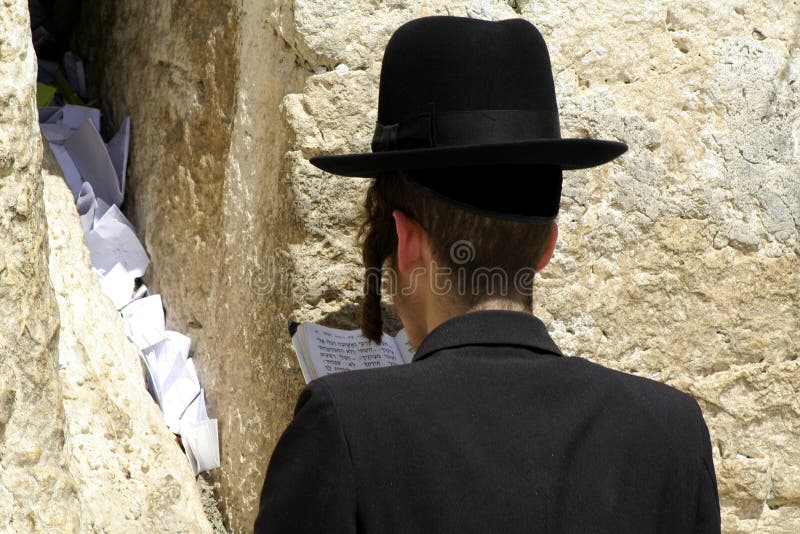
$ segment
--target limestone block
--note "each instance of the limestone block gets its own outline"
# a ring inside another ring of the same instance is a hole
[[[796,450],[799,428],[796,408],[800,320],[800,191],[797,123],[800,117],[798,13],[788,14],[782,2],[698,4],[694,2],[603,3],[554,1],[517,3],[520,14],[538,26],[550,47],[564,137],[595,137],[626,141],[631,151],[608,166],[565,173],[559,243],[554,261],[539,277],[534,297],[536,313],[544,319],[565,352],[681,387],[702,400],[717,456],[725,531],[793,532],[798,527]],[[293,247],[297,273],[295,300],[306,318],[317,320],[334,315],[344,302],[356,303],[360,289],[359,262],[351,241],[362,188],[357,179],[329,176],[303,161],[314,154],[367,151],[374,123],[381,45],[363,60],[363,45],[397,24],[395,9],[337,2],[309,5],[295,3],[297,38],[333,66],[344,62],[348,67],[309,76],[301,93],[286,96],[282,106],[293,144],[287,171],[308,238]],[[466,2],[447,5],[446,12],[498,19],[517,15],[507,5]],[[747,395],[737,390],[719,399],[700,387],[707,383],[732,384],[742,369],[758,368],[758,379],[751,380]],[[414,17],[426,9],[425,4],[404,7],[400,22]],[[716,410],[736,409],[754,412],[746,418],[717,416]],[[341,27],[321,20],[324,12],[349,21]]]
[[[42,173],[48,234],[50,277],[55,293],[60,319],[58,350],[65,368],[59,371],[62,385],[67,438],[71,450],[70,469],[76,483],[84,532],[211,532],[187,458],[167,428],[162,413],[145,388],[142,365],[137,347],[127,339],[120,314],[100,287],[99,278],[91,269],[91,261],[72,195],[49,148],[45,147]]]
[[[85,11],[77,44],[87,60],[112,126],[131,113],[134,131],[126,212],[134,219],[153,261],[145,282],[163,295],[170,327],[190,334],[211,413],[220,419],[223,467],[214,473],[228,526],[237,533],[250,530],[268,457],[290,414],[303,381],[286,333],[286,319],[317,320],[342,327],[356,326],[361,287],[360,258],[353,241],[366,180],[325,175],[306,161],[315,154],[368,151],[375,120],[381,56],[387,39],[401,22],[424,15],[447,14],[493,19],[523,16],[541,29],[551,53],[564,137],[616,138],[629,144],[630,151],[610,165],[565,173],[558,248],[554,260],[536,281],[535,308],[565,352],[672,384],[697,395],[706,411],[719,470],[725,532],[791,532],[798,519],[797,471],[779,448],[797,438],[797,418],[783,412],[799,388],[794,361],[800,353],[799,322],[800,121],[798,15],[781,0],[591,2],[587,0],[412,2],[379,3],[348,0],[198,3],[189,11],[179,2],[97,1]],[[732,408],[740,402],[710,387],[734,382],[743,370],[763,369],[763,377],[747,379],[755,392],[782,385],[764,412],[757,394],[745,397],[755,411],[750,421],[716,414],[713,401]]]
[[[679,384],[699,400],[710,428],[713,428],[715,463],[719,465],[718,472],[720,495],[727,497],[724,510],[727,516],[737,518],[730,528],[730,532],[794,532],[800,528],[800,518],[797,514],[800,495],[800,471],[796,459],[800,453],[800,401],[797,394],[797,381],[800,374],[800,360],[767,355],[763,362],[732,366],[724,371],[687,380]]]
[[[0,457],[0,531],[12,533],[49,532],[79,532],[81,524],[75,482],[69,470],[70,452],[65,433],[65,421],[57,367],[58,311],[48,276],[48,248],[40,169],[42,145],[39,139],[35,102],[36,61],[30,37],[27,1],[4,2],[0,15]]]

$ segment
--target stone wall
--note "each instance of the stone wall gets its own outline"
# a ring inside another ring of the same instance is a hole
[[[59,372],[66,435],[70,452],[69,469],[74,478],[81,524],[75,532],[211,532],[189,463],[165,424],[163,416],[144,386],[142,365],[137,347],[127,339],[122,319],[100,287],[98,278],[91,269],[90,253],[83,243],[83,233],[71,193],[50,150],[46,146],[42,170],[45,211],[47,215],[50,279],[55,292],[60,322],[57,359],[65,365]]]
[[[15,2],[0,9],[0,252],[0,415],[0,530],[6,532],[42,530],[76,532],[80,522],[76,484],[69,470],[69,449],[65,436],[65,422],[58,371],[58,310],[53,289],[48,278],[48,257],[47,226],[42,197],[43,185],[41,175],[42,142],[39,137],[35,103],[36,58],[31,43],[27,10],[24,2]]]
[[[206,395],[209,416],[219,418],[221,468],[211,472],[220,486],[217,494],[228,524],[236,531],[251,531],[264,472],[275,441],[292,414],[294,399],[304,383],[287,343],[286,321],[294,306],[289,292],[264,288],[265,270],[278,266],[288,277],[292,264],[287,242],[300,242],[305,231],[291,209],[291,191],[281,165],[286,149],[287,130],[277,110],[284,94],[301,89],[306,66],[296,64],[296,56],[281,32],[293,30],[292,11],[257,1],[188,3],[183,1],[102,1],[85,4],[75,46],[88,61],[88,77],[113,130],[126,115],[132,116],[132,141],[125,211],[134,224],[152,260],[144,283],[153,291],[161,294],[167,313],[167,326],[193,338],[193,354]]]
[[[609,166],[565,173],[560,239],[553,263],[541,275],[535,294],[535,313],[544,319],[565,352],[671,384],[694,395],[702,405],[714,444],[725,532],[792,532],[800,530],[800,400],[800,339],[800,121],[800,8],[788,13],[784,2],[648,2],[518,2],[518,13],[538,26],[549,44],[565,136],[618,139],[630,145],[629,152]],[[310,234],[295,252],[299,281],[295,300],[309,318],[322,318],[343,302],[356,302],[359,286],[356,268],[342,273],[342,263],[358,266],[358,258],[350,243],[360,188],[357,180],[323,175],[303,159],[314,154],[368,151],[375,115],[380,52],[391,30],[406,19],[429,14],[452,14],[497,19],[518,15],[502,2],[434,3],[399,10],[333,2],[295,5],[297,27],[331,72],[309,77],[302,92],[283,99],[293,143],[289,173],[298,200],[297,209]]]
[[[494,19],[522,16],[538,26],[550,47],[564,136],[619,139],[630,146],[629,152],[608,166],[566,173],[556,259],[538,279],[534,306],[564,351],[677,386],[698,398],[708,422],[714,448],[726,532],[793,532],[800,529],[799,343],[800,107],[800,9],[787,9],[786,0],[697,2],[660,0],[645,3],[550,0],[384,3],[348,1],[214,2],[102,0],[85,7],[76,46],[83,53],[112,128],[128,113],[134,118],[127,208],[153,261],[145,283],[163,296],[170,328],[190,334],[212,417],[219,417],[223,467],[214,472],[227,521],[234,532],[250,531],[269,454],[288,419],[303,381],[286,333],[287,317],[353,327],[360,300],[360,260],[354,244],[356,215],[366,181],[323,174],[306,161],[310,155],[368,150],[374,124],[381,51],[394,28],[418,15],[449,14]]]
[[[26,1],[7,2],[0,11],[0,252],[0,459],[0,531],[11,533],[73,533],[150,531],[199,533],[211,531],[189,463],[164,424],[163,416],[145,389],[139,354],[135,346],[127,340],[121,318],[100,287],[98,277],[93,273],[73,198],[49,149],[42,150],[35,100],[36,58],[32,48]]]

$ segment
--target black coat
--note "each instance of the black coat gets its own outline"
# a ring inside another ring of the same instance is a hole
[[[708,430],[697,402],[689,395],[656,381],[613,370],[579,357],[564,357],[538,318],[523,312],[484,310],[457,316],[436,327],[423,341],[410,365],[335,374],[311,381],[300,395],[293,419],[278,442],[265,477],[255,531],[289,533],[597,533],[720,533],[718,492]]]

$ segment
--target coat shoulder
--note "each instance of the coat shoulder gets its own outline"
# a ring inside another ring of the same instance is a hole
[[[673,386],[654,379],[614,369],[580,357],[570,357],[571,360],[580,361],[596,379],[608,388],[618,392],[616,396],[617,402],[624,403],[637,412],[650,423],[653,428],[658,430],[677,447],[685,449],[687,453],[693,452],[699,438],[702,438],[705,425],[701,409],[696,399],[689,394]]]
[[[565,356],[552,359],[536,372],[551,372],[553,381],[561,387],[586,390],[599,403],[604,403],[608,410],[623,412],[634,418],[650,431],[661,432],[669,439],[685,445],[702,434],[703,416],[697,401],[687,393],[657,380],[614,369],[578,356]],[[374,411],[377,416],[391,405],[399,404],[409,407],[425,402],[428,396],[438,397],[454,386],[447,376],[453,370],[444,365],[425,361],[408,365],[348,372],[330,375],[318,379],[343,410],[354,409],[363,417]],[[506,384],[528,379],[520,374],[510,372]],[[460,368],[459,372],[462,380],[473,371]],[[473,372],[477,376],[486,370],[477,368]]]

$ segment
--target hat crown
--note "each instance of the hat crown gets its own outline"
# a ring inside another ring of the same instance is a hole
[[[554,113],[557,121],[558,110],[549,55],[545,41],[536,27],[527,20],[518,18],[495,21],[449,16],[430,16],[411,20],[400,26],[391,36],[386,46],[381,69],[378,110],[378,122],[382,124],[396,123],[434,108],[436,112],[475,110],[525,110]]]
[[[401,25],[391,36],[386,46],[381,68],[377,117],[370,152],[317,155],[310,158],[310,163],[326,171],[347,176],[373,177],[383,171],[402,169],[427,169],[471,166],[502,165],[555,166],[565,170],[592,167],[612,160],[627,151],[627,145],[618,141],[584,138],[562,138],[550,59],[543,37],[533,24],[521,17],[496,21],[439,15],[413,19]]]

